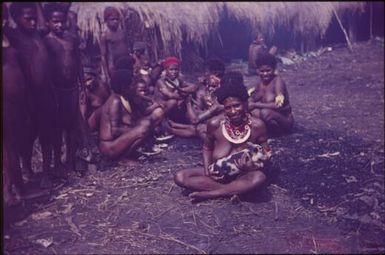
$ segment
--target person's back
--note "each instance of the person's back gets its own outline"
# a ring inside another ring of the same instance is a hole
[[[112,92],[104,104],[101,109],[100,121],[99,132],[99,137],[101,141],[108,141],[112,140],[121,134],[123,132],[119,132],[119,129],[122,125],[122,120],[125,116],[129,116],[128,112],[124,112],[119,116],[110,116],[115,113],[111,113],[112,110],[117,108],[121,109],[121,107],[116,105],[121,104],[121,100],[119,95],[113,92]],[[115,121],[114,123],[110,122],[112,117],[114,117]]]

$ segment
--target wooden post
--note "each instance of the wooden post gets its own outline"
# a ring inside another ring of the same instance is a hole
[[[333,12],[340,26],[340,27],[344,34],[345,38],[347,42],[348,48],[351,52],[352,50],[352,45],[348,35],[344,27],[343,26],[341,21],[337,13],[333,7]]]
[[[369,22],[370,28],[369,26],[370,30],[369,28],[370,34],[370,40],[373,40],[373,3],[371,2],[369,2],[370,10],[370,18]]]
[[[300,45],[300,50],[302,56],[305,52],[305,47],[304,38],[302,37],[300,38],[301,42]]]

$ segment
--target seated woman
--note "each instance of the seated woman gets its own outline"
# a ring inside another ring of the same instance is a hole
[[[267,53],[262,55],[256,60],[257,73],[262,81],[249,91],[250,95],[249,102],[249,109],[252,115],[263,120],[267,126],[268,132],[275,133],[282,133],[289,132],[293,126],[294,121],[289,100],[289,95],[284,81],[279,76],[275,74],[276,64],[276,58],[272,55]]]
[[[193,93],[197,90],[198,86],[184,81],[179,77],[181,61],[175,57],[167,57],[163,62],[163,66],[165,70],[165,74],[161,78],[157,80],[156,85],[155,92],[155,96],[159,103],[163,105],[166,114],[175,107],[181,106],[185,100],[188,95]]]
[[[186,111],[186,100],[188,96],[193,94],[197,89],[198,85],[186,82],[182,80],[179,76],[181,62],[178,58],[174,57],[166,57],[162,63],[165,70],[164,74],[156,82],[154,94],[155,100],[160,103],[163,107],[165,114],[167,118],[177,119],[182,120],[187,120]],[[165,136],[156,139],[160,141],[170,137],[170,136],[165,133]],[[163,127],[166,129],[166,133],[169,129],[167,124],[163,122]]]
[[[207,125],[207,133],[203,145],[203,168],[187,169],[177,172],[174,177],[174,180],[177,185],[196,191],[188,195],[195,200],[206,199],[239,194],[247,192],[261,185],[266,181],[263,164],[253,164],[253,158],[246,153],[241,153],[250,147],[250,143],[262,145],[262,149],[266,159],[270,159],[271,151],[267,143],[266,129],[265,124],[261,120],[250,115],[247,109],[248,94],[246,88],[243,83],[239,83],[239,79],[227,79],[216,92],[219,103],[223,105],[225,114],[222,118],[215,118],[209,121]],[[229,156],[236,154],[241,154],[240,157],[233,162],[228,161],[224,162]],[[217,167],[223,167],[231,170],[222,169],[218,171]],[[230,169],[238,169],[235,172]]]
[[[155,107],[144,116],[137,113],[134,113],[130,101],[134,95],[129,95],[130,86],[132,79],[132,72],[129,70],[118,70],[113,73],[111,83],[112,93],[102,108],[101,113],[99,139],[100,137],[99,149],[102,155],[109,159],[115,159],[124,154],[131,154],[138,148],[149,135],[155,124],[159,122],[159,118],[163,118],[163,110],[159,107]]]
[[[172,132],[177,135],[184,137],[191,137],[198,136],[203,139],[204,139],[207,130],[207,121],[217,115],[223,113],[223,106],[217,102],[215,92],[219,87],[225,72],[225,67],[223,62],[217,59],[212,59],[208,61],[208,69],[203,79],[199,82],[199,86],[194,99],[192,97],[188,97],[187,102],[187,114],[192,124],[180,124],[170,121]]]

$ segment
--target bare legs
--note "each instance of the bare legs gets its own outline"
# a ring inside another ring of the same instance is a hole
[[[133,128],[122,134],[114,140],[110,141],[100,141],[99,148],[100,152],[105,156],[111,159],[117,158],[125,152],[131,153],[147,136],[150,130],[151,124],[151,120],[142,120]]]
[[[239,176],[233,181],[227,184],[217,182],[204,174],[204,168],[195,168],[191,169],[182,170],[176,173],[174,177],[175,183],[180,186],[191,189],[199,190],[199,191],[191,193],[190,197],[194,199],[205,199],[218,197],[244,193],[249,191],[261,185],[267,179],[263,172],[259,171],[251,171],[246,173]]]
[[[195,125],[191,124],[187,124],[177,123],[173,121],[169,120],[168,121],[170,125],[170,129],[172,133],[178,136],[185,137],[194,137],[197,135],[197,131]]]

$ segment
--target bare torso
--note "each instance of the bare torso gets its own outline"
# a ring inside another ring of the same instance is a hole
[[[289,114],[291,113],[291,109],[288,92],[287,91],[286,86],[284,82],[279,76],[275,76],[267,85],[260,83],[256,84],[255,91],[252,93],[251,98],[254,102],[269,103],[275,102],[275,99],[278,94],[277,89],[278,86],[281,87],[282,92],[284,97],[284,103],[281,107],[277,109],[277,111],[283,114]]]
[[[54,86],[61,89],[69,89],[77,87],[76,81],[78,77],[79,71],[79,56],[78,45],[75,38],[69,33],[65,33],[62,38],[56,37],[50,33],[46,36],[44,40],[51,58],[51,67]]]
[[[25,104],[25,95],[26,97],[25,91],[26,87],[25,86],[25,81],[24,74],[22,71],[18,58],[16,50],[10,46],[8,47],[3,47],[2,51],[3,63],[3,83],[2,81],[3,87],[3,93],[4,93],[3,97],[5,102],[17,104]]]
[[[107,30],[104,35],[106,44],[108,61],[110,65],[113,64],[116,59],[121,56],[128,55],[129,51],[128,50],[128,46],[124,32],[120,30],[115,31]]]
[[[245,142],[240,144],[236,144],[232,143],[225,138],[222,132],[222,125],[221,123],[223,119],[218,118],[214,120],[211,124],[214,128],[213,135],[215,143],[214,148],[212,153],[213,161],[220,159],[239,151],[247,147],[247,142],[258,143],[262,143],[266,142],[266,138],[264,134],[265,133],[261,133],[261,126],[264,126],[264,123],[259,119],[252,117],[251,122],[252,120],[252,124],[251,133],[249,139]]]
[[[27,87],[35,92],[46,92],[47,88],[51,87],[50,78],[46,71],[49,69],[50,64],[49,59],[48,52],[45,45],[43,40],[38,33],[31,35],[25,35],[17,29],[13,31],[10,37],[11,44],[16,46],[15,47],[19,52],[19,54],[22,68],[26,76],[26,80],[28,84]]]

